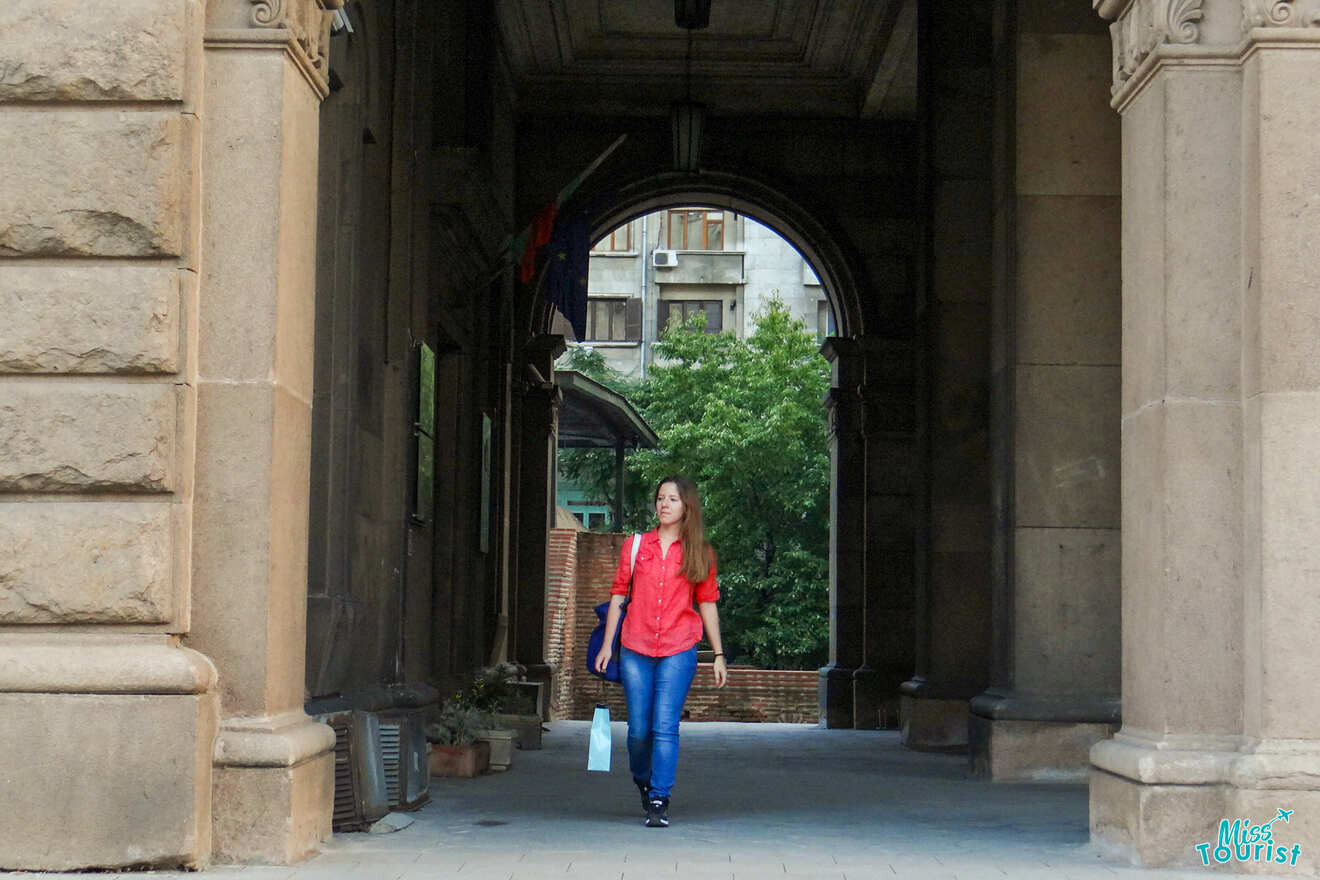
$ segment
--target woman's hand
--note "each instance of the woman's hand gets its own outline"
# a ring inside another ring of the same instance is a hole
[[[716,688],[723,688],[727,683],[727,665],[723,655],[715,657],[713,664],[713,669],[715,684]]]
[[[607,643],[601,649],[596,656],[594,663],[594,669],[599,673],[604,674],[612,655],[611,646]]]

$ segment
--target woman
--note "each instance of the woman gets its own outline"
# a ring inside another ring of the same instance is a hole
[[[641,536],[634,570],[630,572],[633,537],[624,543],[613,584],[602,646],[594,661],[596,670],[603,672],[611,658],[614,639],[631,574],[632,590],[629,611],[623,622],[619,662],[629,716],[627,740],[631,773],[640,793],[648,827],[668,827],[668,801],[674,784],[679,747],[679,717],[697,666],[696,645],[705,631],[715,652],[713,673],[716,688],[726,685],[727,673],[716,605],[719,595],[714,554],[705,539],[699,497],[692,481],[679,475],[662,479],[654,495],[659,528]]]

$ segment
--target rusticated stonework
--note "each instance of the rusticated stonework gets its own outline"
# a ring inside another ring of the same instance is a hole
[[[1187,44],[1196,43],[1200,37],[1200,22],[1203,16],[1202,8],[1204,0],[1135,0],[1110,27],[1113,47],[1113,88],[1115,92],[1122,87],[1146,58],[1162,43]]]
[[[1285,27],[1302,28],[1320,26],[1320,0],[1243,0],[1243,22],[1244,30],[1259,27]]]
[[[250,23],[255,27],[288,29],[309,63],[323,80],[328,74],[328,44],[333,10],[342,7],[344,0],[248,0],[252,5],[250,12]]]

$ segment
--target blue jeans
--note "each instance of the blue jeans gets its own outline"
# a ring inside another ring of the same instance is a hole
[[[679,723],[683,706],[697,667],[697,651],[695,646],[678,654],[665,657],[652,657],[634,652],[621,646],[620,667],[628,711],[627,743],[632,776],[639,785],[649,785],[651,797],[668,797],[674,784],[679,750]]]

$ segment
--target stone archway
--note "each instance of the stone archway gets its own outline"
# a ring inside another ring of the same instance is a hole
[[[818,274],[838,325],[838,335],[828,338],[821,352],[832,362],[832,388],[827,401],[831,447],[829,664],[820,670],[819,715],[829,727],[872,728],[897,717],[898,684],[911,673],[911,616],[889,614],[895,607],[911,608],[917,583],[915,506],[904,501],[916,495],[918,474],[903,467],[912,457],[892,454],[897,447],[913,452],[916,401],[909,341],[867,333],[865,265],[842,243],[848,239],[801,200],[744,173],[706,169],[699,174],[662,173],[642,176],[608,190],[590,188],[561,211],[586,217],[595,241],[623,222],[666,206],[701,205],[725,208],[764,223],[795,247]],[[545,339],[551,328],[553,311],[539,298],[528,304],[534,339]],[[909,564],[888,565],[884,575],[872,570],[886,550]],[[533,346],[547,375],[557,347]],[[546,485],[546,476],[538,471],[527,486]],[[881,521],[888,527],[881,538],[869,529]],[[523,565],[538,565],[528,549]],[[549,424],[554,416],[534,417],[538,424]]]

